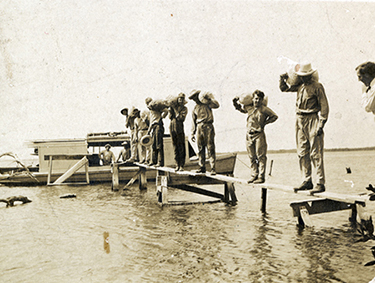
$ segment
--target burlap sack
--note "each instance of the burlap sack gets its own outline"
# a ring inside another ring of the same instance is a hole
[[[152,101],[152,108],[157,111],[161,111],[160,112],[164,110],[164,109],[169,107],[167,101],[164,99],[157,99]]]
[[[201,103],[206,104],[209,102],[209,99],[214,99],[214,95],[210,92],[206,91],[202,91],[200,92],[198,97]]]
[[[253,106],[253,93],[244,93],[239,96],[239,103],[243,104],[245,106]],[[268,98],[269,97],[265,96],[262,104],[265,106],[267,106],[268,102]]]
[[[278,59],[279,63],[283,62],[281,61],[286,61],[287,67],[287,71],[288,77],[287,81],[286,81],[289,86],[293,86],[301,84],[302,82],[300,78],[296,73],[299,69],[300,67],[299,63],[295,61],[283,56],[279,56]],[[319,80],[319,78],[318,71],[315,71],[312,75],[312,80],[316,81],[317,83]]]

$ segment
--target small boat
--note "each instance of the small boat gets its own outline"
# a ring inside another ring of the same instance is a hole
[[[88,160],[87,173],[84,165],[65,181],[70,184],[86,182],[88,174],[90,184],[106,182],[112,182],[112,165],[101,165],[99,154],[106,144],[110,144],[115,155],[123,148],[122,143],[125,141],[130,141],[130,135],[125,132],[108,132],[106,133],[89,133],[86,138],[78,139],[63,139],[37,140],[29,142],[29,147],[34,149],[33,154],[38,157],[37,162],[29,166],[25,165],[18,161],[17,166],[13,166],[0,167],[0,184],[9,185],[42,185],[51,184],[79,162],[82,157],[86,157]],[[216,158],[216,170],[217,174],[233,175],[237,153],[217,153]],[[186,157],[185,170],[194,170],[198,169],[198,158],[193,146],[186,137]],[[164,135],[164,144],[165,166],[170,167],[175,167],[173,144],[169,135]],[[126,164],[119,167],[119,182],[127,182],[138,172],[139,167],[133,164]],[[151,170],[147,172],[147,179],[155,179],[156,175],[156,170]],[[206,167],[210,169],[208,161]]]

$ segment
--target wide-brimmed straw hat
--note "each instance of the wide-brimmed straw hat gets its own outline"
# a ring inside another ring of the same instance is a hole
[[[305,62],[304,63],[300,63],[300,67],[298,71],[296,71],[296,74],[299,76],[307,76],[312,74],[317,70],[312,68],[311,63]]]
[[[124,145],[129,145],[129,141],[124,141],[124,142],[120,144],[123,145],[126,146]]]
[[[146,135],[142,137],[140,141],[141,146],[148,147],[150,147],[152,144],[153,143],[152,138],[150,135]]]
[[[107,148],[111,148],[111,145],[110,144],[106,144],[105,147],[105,148],[109,147]]]

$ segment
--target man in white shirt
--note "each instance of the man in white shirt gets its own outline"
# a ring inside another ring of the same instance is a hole
[[[366,62],[361,64],[355,69],[357,72],[358,80],[362,82],[363,83],[362,94],[362,99],[361,103],[366,112],[372,112],[374,115],[375,113],[375,63],[371,62]]]

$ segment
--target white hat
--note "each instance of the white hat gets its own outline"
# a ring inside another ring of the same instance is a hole
[[[301,63],[300,66],[299,70],[296,71],[296,74],[300,76],[307,76],[312,74],[317,70],[312,68],[311,63],[303,62],[305,63]]]

